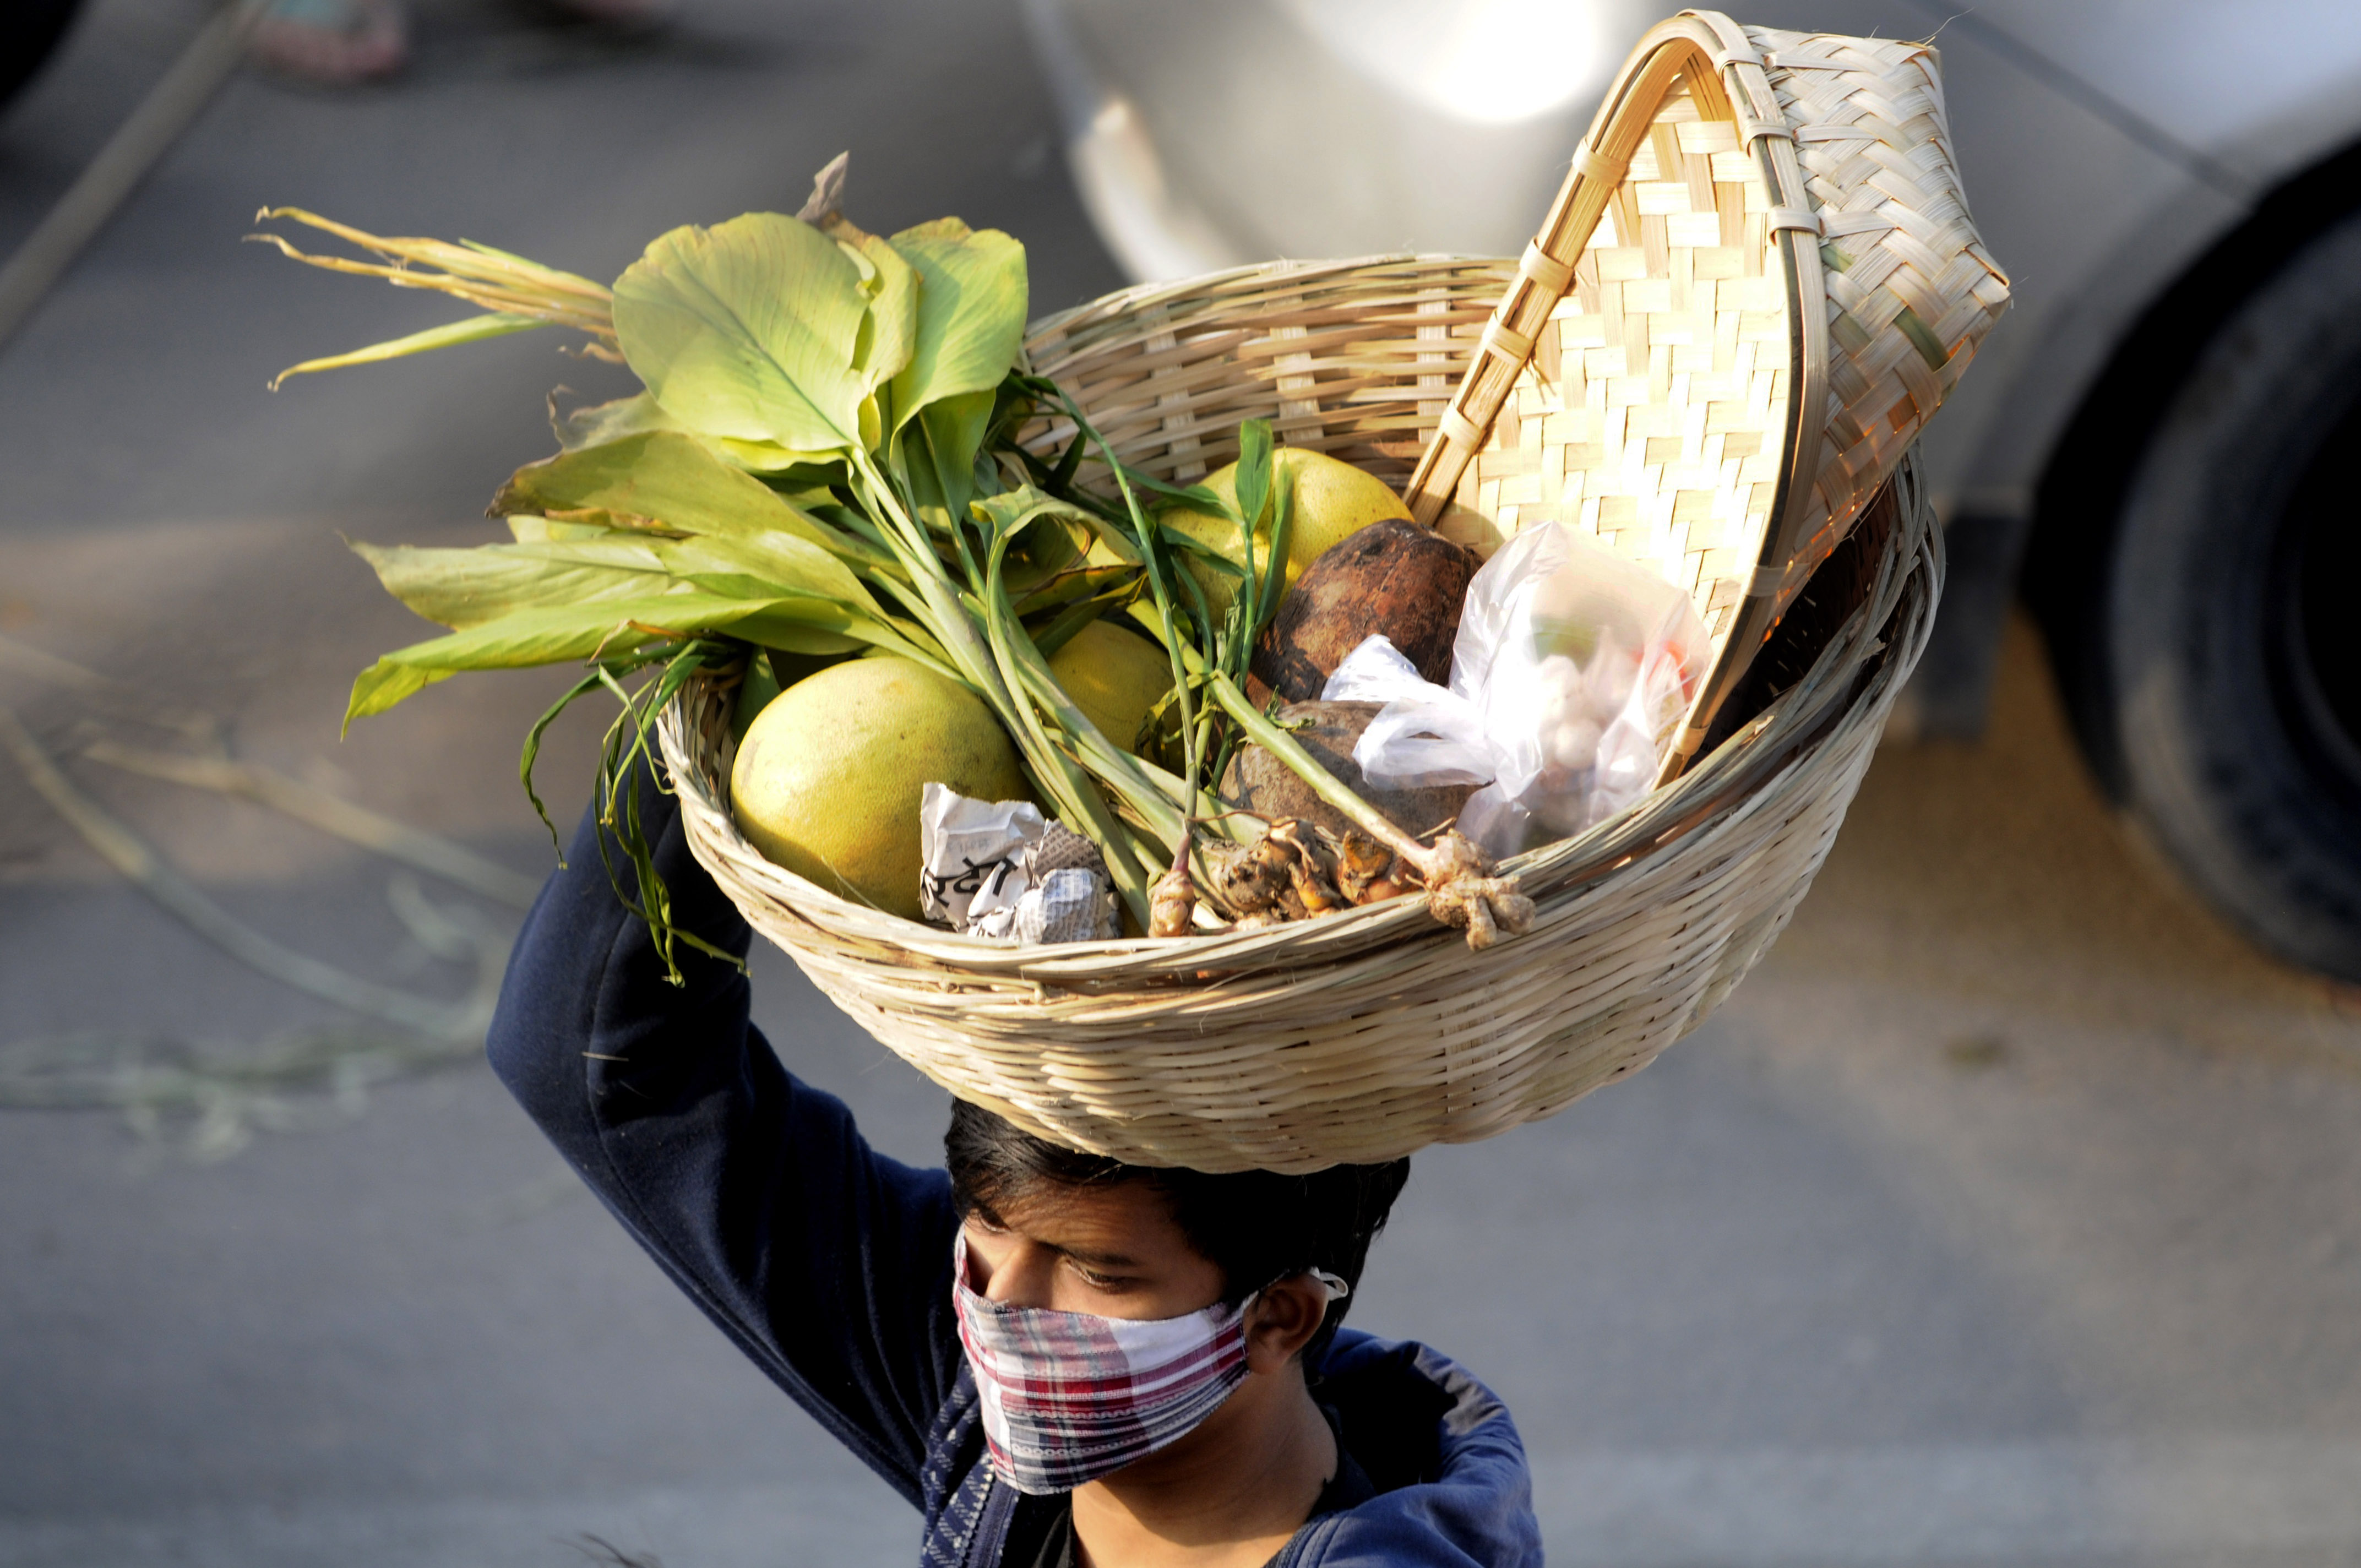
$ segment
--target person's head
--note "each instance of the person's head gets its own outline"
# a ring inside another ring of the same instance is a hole
[[[947,1163],[965,1229],[972,1287],[993,1301],[1119,1319],[1157,1320],[1258,1299],[1248,1346],[1258,1371],[1283,1362],[1316,1362],[1351,1304],[1349,1294],[1331,1301],[1315,1270],[1357,1288],[1368,1250],[1409,1175],[1408,1158],[1371,1166],[1338,1166],[1304,1177],[1257,1171],[1224,1174],[1140,1167],[1072,1150],[1026,1133],[991,1112],[960,1101],[945,1137]]]

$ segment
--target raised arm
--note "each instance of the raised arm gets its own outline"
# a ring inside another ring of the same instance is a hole
[[[734,967],[689,950],[680,954],[686,986],[671,985],[645,927],[615,898],[588,815],[520,934],[488,1041],[491,1063],[503,1082],[616,1216],[723,1331],[835,1435],[917,1504],[928,1429],[950,1387],[959,1355],[949,1298],[955,1214],[945,1173],[911,1168],[871,1151],[843,1104],[790,1077],[749,1019],[750,985]],[[675,801],[642,785],[643,817],[680,926],[742,957],[752,931],[686,848]]]

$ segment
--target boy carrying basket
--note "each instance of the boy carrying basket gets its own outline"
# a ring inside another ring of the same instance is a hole
[[[617,899],[588,815],[522,932],[489,1038],[495,1070],[604,1203],[697,1304],[796,1401],[922,1512],[924,1568],[1535,1568],[1543,1560],[1522,1447],[1507,1410],[1489,1390],[1437,1352],[1338,1327],[1409,1164],[1334,1168],[1308,1177],[1142,1168],[1056,1146],[966,1102],[954,1107],[943,1169],[914,1169],[870,1150],[842,1103],[792,1077],[749,1019],[750,983],[728,963],[684,954],[685,986],[669,985],[645,926]],[[673,802],[641,781],[642,810],[679,926],[742,956],[752,931],[686,850]]]

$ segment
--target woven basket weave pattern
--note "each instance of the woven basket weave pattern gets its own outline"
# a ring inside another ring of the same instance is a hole
[[[1246,267],[1183,283],[1140,286],[1037,323],[1027,345],[1034,369],[1066,388],[1126,465],[1170,482],[1186,483],[1236,457],[1236,427],[1249,417],[1268,419],[1281,443],[1326,452],[1399,485],[1406,477],[1468,363],[1470,342],[1514,273],[1510,264],[1496,259],[1405,257]],[[1043,420],[1026,432],[1027,446],[1051,456],[1074,434],[1071,422]]]
[[[1547,899],[1533,931],[1479,956],[1413,905],[1344,917],[1364,927],[1265,946],[1222,938],[1186,939],[1188,976],[1172,974],[1172,953],[1129,964],[1117,944],[1088,953],[999,950],[990,969],[938,935],[922,952],[818,904],[812,888],[762,861],[729,821],[716,746],[692,737],[727,732],[727,699],[702,687],[667,721],[664,742],[695,850],[752,917],[845,1013],[932,1080],[1051,1139],[1143,1164],[1301,1171],[1397,1157],[1435,1142],[1473,1142],[1552,1113],[1648,1062],[1716,1008],[1785,925],[1828,848],[1872,755],[1878,728],[1868,708],[1773,787],[1618,877]],[[1889,681],[1872,706],[1880,718],[1892,693]]]
[[[1572,285],[1532,339],[1532,360],[1495,417],[1490,440],[1466,469],[1440,530],[1485,553],[1532,521],[1562,521],[1688,591],[1710,631],[1726,638],[1773,514],[1792,392],[1784,280],[1767,223],[1770,195],[1730,121],[1702,119],[1693,94],[1681,86],[1664,102],[1573,270]]]
[[[1688,12],[1651,30],[1617,80],[1498,310],[1406,492],[1415,516],[1485,550],[1535,519],[1560,520],[1689,591],[1719,653],[1669,771],[1684,766],[1771,629],[1883,483],[2008,304],[2007,281],[1978,239],[1960,190],[1931,46],[1742,27],[1718,13]]]
[[[1806,561],[1822,558],[1949,391],[2010,302],[2006,277],[1983,247],[1967,211],[1952,156],[1934,49],[1926,46],[1749,29],[1748,37],[1766,56],[1782,115],[1794,129],[1796,155],[1821,228],[1823,271],[1831,350],[1824,444],[1814,488],[1814,511],[1803,526]]]

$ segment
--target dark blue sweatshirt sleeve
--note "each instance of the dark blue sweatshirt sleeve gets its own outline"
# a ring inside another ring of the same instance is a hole
[[[950,1387],[960,1355],[949,1298],[955,1213],[945,1172],[910,1168],[870,1150],[842,1103],[789,1076],[749,1018],[749,981],[731,965],[683,948],[684,987],[671,984],[644,925],[617,900],[587,815],[561,870],[551,878],[519,937],[489,1035],[489,1055],[501,1080],[621,1223],[730,1337],[824,1426],[917,1505],[928,1430]],[[742,957],[751,930],[686,849],[674,801],[642,787],[643,818],[680,927]]]

